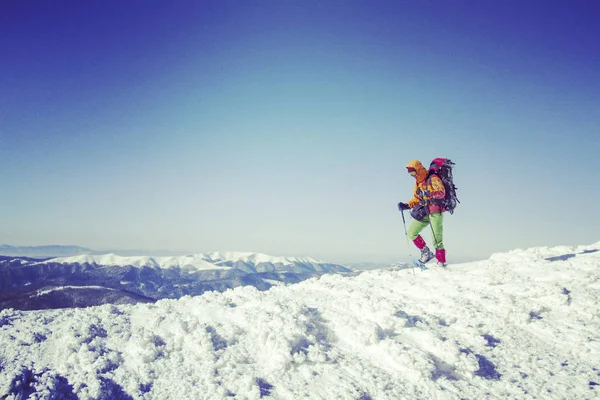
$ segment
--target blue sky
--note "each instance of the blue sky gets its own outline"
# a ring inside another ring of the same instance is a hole
[[[456,162],[455,178],[461,203],[455,214],[446,217],[445,240],[449,261],[485,258],[492,253],[522,247],[598,242],[600,181],[594,174],[600,149],[600,26],[600,6],[594,1],[367,1],[110,1],[7,1],[0,6],[0,43],[2,50],[0,97],[0,181],[5,191],[0,206],[0,242],[15,245],[75,244],[98,249],[163,249],[199,252],[234,250],[294,256],[310,256],[336,262],[404,260],[417,252],[407,244],[397,203],[411,198],[413,181],[403,168],[409,160],[448,157]]]

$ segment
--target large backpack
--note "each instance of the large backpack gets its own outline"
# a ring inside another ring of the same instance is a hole
[[[433,174],[437,175],[443,182],[445,190],[445,198],[438,200],[432,200],[432,203],[441,206],[452,215],[459,201],[456,194],[457,187],[454,185],[452,169],[455,164],[450,159],[442,158],[435,158],[431,163],[429,169],[430,176]]]

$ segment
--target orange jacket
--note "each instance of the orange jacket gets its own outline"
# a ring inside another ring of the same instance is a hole
[[[406,168],[414,168],[417,173],[415,177],[416,180],[414,188],[414,193],[413,198],[408,201],[407,205],[412,208],[419,204],[429,204],[429,213],[440,213],[446,211],[443,207],[431,203],[431,199],[443,199],[445,196],[445,189],[441,180],[437,175],[428,173],[427,169],[424,168],[420,161],[416,160],[412,160],[407,164]]]

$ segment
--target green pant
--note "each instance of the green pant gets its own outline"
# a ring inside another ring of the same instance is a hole
[[[408,229],[408,238],[412,240],[416,239],[421,231],[428,225],[431,225],[433,236],[434,245],[435,249],[444,249],[443,240],[443,213],[433,213],[427,215],[420,221],[414,219]]]

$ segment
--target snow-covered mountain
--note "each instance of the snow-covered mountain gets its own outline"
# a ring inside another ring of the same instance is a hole
[[[368,270],[385,268],[389,267],[389,264],[378,262],[380,263],[366,262],[358,262],[356,263],[348,263],[344,264],[346,267],[354,271],[363,271]]]
[[[112,254],[96,255],[90,254],[41,260],[19,257],[0,257],[0,309],[9,307],[26,310],[50,308],[81,307],[105,304],[132,304],[138,302],[149,302],[166,298],[179,298],[186,295],[199,295],[207,291],[222,291],[239,286],[251,285],[261,290],[266,290],[276,283],[294,283],[326,273],[346,273],[351,271],[340,265],[322,262],[309,258],[277,257],[256,253],[229,252],[191,255],[176,257],[151,257],[147,256],[125,257]]]
[[[326,274],[294,285],[276,286],[264,292],[250,286],[175,300],[165,299],[152,304],[110,305],[79,309],[33,311],[1,310],[0,320],[0,398],[89,399],[258,399],[263,398],[286,399],[591,399],[600,397],[600,327],[598,294],[600,278],[600,242],[590,246],[538,248],[495,254],[489,260],[452,265],[445,269],[413,270],[370,270],[356,275]]]
[[[234,268],[249,272],[271,272],[273,271],[299,273],[316,272],[348,272],[348,269],[339,265],[316,260],[308,257],[304,258],[292,257],[280,257],[272,256],[260,253],[242,252],[215,252],[203,255],[204,259],[219,266],[225,266]]]
[[[59,245],[37,246],[15,246],[4,244],[0,244],[0,255],[9,256],[38,257],[53,257],[68,256],[92,253],[94,250],[78,246],[63,246]]]
[[[204,255],[192,255],[176,257],[161,257],[139,256],[121,256],[111,253],[109,254],[97,255],[87,254],[70,257],[54,258],[40,262],[47,264],[51,263],[70,264],[85,264],[99,266],[119,266],[123,267],[127,266],[157,268],[181,268],[193,271],[204,270],[222,269],[224,268],[207,261]]]
[[[248,273],[269,272],[311,273],[316,272],[348,272],[346,268],[340,265],[316,260],[312,258],[286,257],[273,256],[261,253],[243,252],[212,252],[214,253],[169,257],[131,256],[121,256],[114,254],[86,254],[70,257],[56,258],[43,261],[44,263],[79,264],[84,264],[100,266],[128,266],[158,268],[184,268],[190,270],[205,270],[234,268]]]

